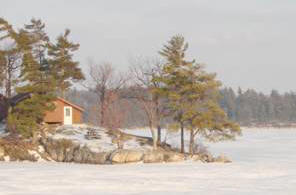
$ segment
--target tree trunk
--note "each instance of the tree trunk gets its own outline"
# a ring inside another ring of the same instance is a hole
[[[105,112],[105,107],[103,102],[101,103],[100,114],[101,115],[100,122],[100,126],[104,127],[104,123],[105,115],[104,117],[105,113],[104,110]]]
[[[190,155],[193,155],[193,151],[194,141],[194,133],[192,129],[190,131],[190,136],[189,151]]]
[[[159,105],[160,107],[159,97],[156,95],[155,94],[153,100],[155,103],[156,107],[156,111],[157,127],[157,141],[158,145],[161,145],[161,128],[160,124],[161,116]]]
[[[150,130],[152,135],[153,145],[153,149],[156,150],[157,148],[157,134],[154,129],[152,124],[151,126],[150,124]]]
[[[32,140],[32,144],[35,145],[37,144],[38,140],[38,134],[35,130],[33,133]]]
[[[183,122],[180,123],[181,129],[181,153],[184,153],[184,126]]]
[[[11,90],[12,92],[11,86],[12,80],[11,82],[12,78],[12,75],[11,70],[8,70],[6,84],[6,96],[7,98],[11,98]]]
[[[158,140],[157,138],[158,142],[157,140],[159,146],[160,144],[161,146],[161,127],[159,124],[157,127],[157,136]]]
[[[16,126],[14,121],[13,121],[11,116],[12,108],[10,107],[9,106],[8,111],[6,123],[8,131],[13,135],[16,135],[17,134],[16,130]]]
[[[99,96],[100,100],[100,105],[101,103],[100,108],[100,118],[101,116],[100,121],[100,126],[104,127],[105,123],[104,125],[105,121],[105,115],[106,105],[106,101],[109,101],[105,99],[106,95],[105,97],[105,91],[104,89],[101,93],[100,98]]]

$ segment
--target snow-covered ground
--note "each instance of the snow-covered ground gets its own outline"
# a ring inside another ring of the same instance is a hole
[[[4,124],[0,123],[0,138],[6,135],[7,133],[5,131],[6,126]]]
[[[102,152],[111,151],[117,149],[117,146],[115,142],[112,142],[112,136],[110,136],[104,128],[92,126],[82,125],[73,125],[69,126],[62,126],[58,127],[57,131],[52,137],[56,139],[69,139],[75,142],[80,144],[81,146],[85,145],[93,151],[96,152]],[[148,145],[140,145],[140,143],[135,139],[137,138],[133,138],[126,140],[124,143],[124,148],[127,149],[152,149],[152,147]],[[93,129],[97,134],[100,138],[98,139],[93,139],[89,140],[85,138],[85,134],[86,135],[89,128]]]
[[[137,164],[115,165],[92,165],[52,163],[10,163],[4,162],[0,163],[0,194],[46,194],[81,194],[85,195],[90,194],[174,194],[235,195],[294,195],[296,191],[296,130],[290,129],[281,129],[257,130],[249,129],[243,131],[243,136],[238,138],[236,142],[227,142],[211,144],[210,150],[216,153],[223,153],[230,157],[235,162],[227,164],[223,164],[215,163],[205,164],[198,162],[190,162],[159,164]]]

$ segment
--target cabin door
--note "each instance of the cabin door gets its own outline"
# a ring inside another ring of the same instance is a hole
[[[72,125],[72,117],[73,119],[72,114],[72,107],[66,106],[64,108],[64,125]]]

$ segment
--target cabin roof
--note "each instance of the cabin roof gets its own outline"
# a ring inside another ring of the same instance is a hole
[[[73,107],[74,108],[75,108],[80,111],[82,112],[85,110],[83,108],[72,103],[68,101],[63,98],[59,97],[57,97],[57,100],[59,100],[65,103],[66,104],[67,104]]]

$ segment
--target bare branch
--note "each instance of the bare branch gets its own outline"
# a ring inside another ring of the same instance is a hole
[[[106,62],[99,64],[97,64],[90,60],[89,65],[89,79],[85,83],[81,85],[85,87],[85,88],[94,93],[98,96],[98,104],[100,112],[100,125],[104,127],[105,119],[105,114],[107,109],[108,111],[108,105],[109,98],[111,98],[110,94],[113,93],[117,95],[118,95],[119,90],[124,87],[128,79],[128,77],[123,74],[116,71],[113,67],[111,63]]]

